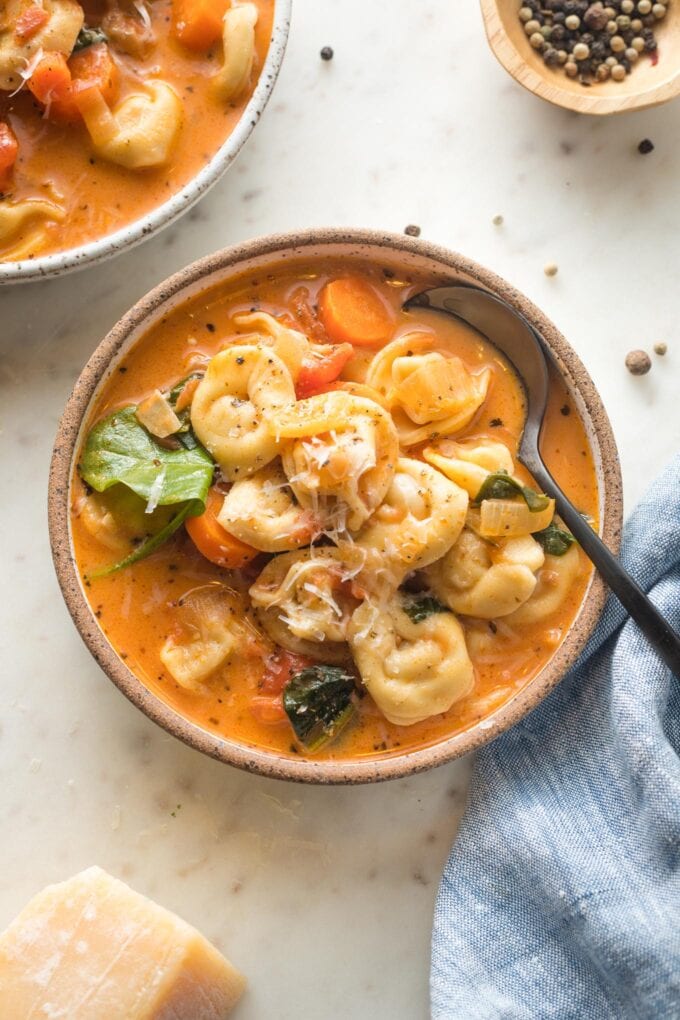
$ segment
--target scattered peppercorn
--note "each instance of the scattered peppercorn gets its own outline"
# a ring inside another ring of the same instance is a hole
[[[667,352],[667,344],[664,342],[656,342],[653,347],[654,353],[660,356],[664,356]]]
[[[504,218],[500,213],[494,216],[492,221],[494,226],[502,226],[504,222]]]
[[[646,138],[639,143],[638,148],[638,153],[645,155],[651,153],[655,147],[653,143],[650,139]]]
[[[657,48],[654,26],[666,16],[670,0],[662,3],[649,0],[521,0],[518,15],[531,47],[540,53],[547,67],[563,68],[565,74],[585,87],[608,80],[623,81],[644,53],[654,53]]]
[[[634,375],[643,375],[648,373],[652,365],[651,359],[645,351],[641,350],[634,350],[627,355],[625,361],[626,366],[629,372]]]
[[[333,59],[334,53],[333,49],[329,46],[324,46],[320,51],[320,56],[323,61],[329,61]]]
[[[544,267],[544,272],[546,276],[551,277],[556,276],[558,272],[558,268],[557,264],[553,262],[548,262]]]
[[[421,229],[418,225],[410,224],[405,227],[404,232],[406,235],[414,237],[419,237],[421,233]]]

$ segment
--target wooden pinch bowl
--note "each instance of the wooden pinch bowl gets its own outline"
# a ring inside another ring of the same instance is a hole
[[[485,29],[490,46],[498,61],[517,82],[532,93],[553,104],[578,113],[597,115],[618,114],[652,107],[673,99],[680,94],[680,2],[671,0],[665,18],[658,23],[658,59],[655,63],[644,55],[622,82],[608,81],[585,86],[577,80],[568,78],[562,68],[551,68],[546,66],[540,53],[531,47],[518,14],[521,5],[519,0],[480,0]]]
[[[392,753],[388,756],[350,760],[308,760],[228,739],[207,731],[171,707],[142,683],[108,640],[87,599],[75,556],[70,527],[71,483],[73,468],[88,426],[90,411],[102,388],[137,341],[169,311],[208,288],[240,278],[246,271],[261,274],[278,265],[331,257],[359,263],[369,260],[395,273],[414,273],[431,280],[433,284],[472,283],[500,297],[523,315],[545,341],[585,427],[594,458],[599,496],[599,515],[601,535],[612,550],[618,550],[622,511],[619,460],[607,415],[585,367],[554,325],[524,296],[493,273],[461,255],[421,240],[369,230],[312,229],[298,233],[255,239],[208,256],[172,276],[140,300],[99,344],[77,381],[58,429],[50,473],[48,514],[53,557],[61,590],[79,633],[103,671],[132,703],[152,720],[189,745],[225,763],[275,778],[313,783],[364,783],[402,777],[440,765],[477,749],[526,716],[556,686],[582,650],[599,617],[606,596],[602,579],[594,573],[577,615],[556,651],[540,672],[506,702],[461,731],[428,746]]]

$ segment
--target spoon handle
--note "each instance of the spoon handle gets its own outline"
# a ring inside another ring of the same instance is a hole
[[[577,510],[561,490],[545,467],[534,465],[531,470],[536,479],[546,492],[554,494],[557,511],[607,584],[664,662],[675,676],[680,678],[680,636],[661,615],[645,593],[627,572],[586,520]]]

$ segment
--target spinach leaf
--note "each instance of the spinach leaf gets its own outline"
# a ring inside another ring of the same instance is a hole
[[[444,612],[449,612],[448,608],[437,600],[434,596],[423,594],[404,599],[402,606],[404,612],[406,613],[413,623],[419,623],[434,614]]]
[[[73,52],[77,52],[96,44],[108,41],[108,37],[101,28],[91,28],[83,25],[79,33],[73,48]]]
[[[292,677],[284,689],[283,705],[296,736],[308,750],[315,751],[334,738],[349,721],[355,711],[352,697],[355,687],[353,677],[340,667],[324,665],[309,666]]]
[[[512,499],[521,496],[525,501],[531,512],[537,512],[546,508],[549,504],[549,497],[521,484],[505,471],[501,470],[487,476],[473,502],[478,504],[487,499]]]
[[[168,449],[160,445],[138,422],[135,415],[136,406],[128,406],[111,414],[97,424],[88,435],[80,465],[80,473],[85,482],[97,491],[104,492],[114,484],[122,483],[143,498],[161,506],[192,502],[189,517],[204,512],[207,493],[213,479],[214,465],[211,456],[197,443],[193,449]]]
[[[147,537],[135,550],[122,560],[105,568],[100,569],[89,574],[87,578],[94,579],[109,575],[142,560],[164,544],[179,528],[190,515],[193,503],[189,502],[184,504],[165,526],[155,533]]]
[[[563,556],[576,541],[571,533],[558,527],[553,521],[548,527],[533,534],[533,538],[540,543],[546,553],[555,556]]]
[[[214,467],[212,459],[193,437],[193,448],[168,449],[157,443],[136,419],[136,406],[131,405],[113,413],[98,423],[88,435],[79,467],[80,476],[94,491],[105,492],[119,483],[153,506],[177,506],[177,512],[160,530],[146,538],[133,552],[118,563],[90,575],[94,577],[106,575],[137,562],[156,550],[191,516],[197,516],[204,512],[207,494],[213,479]]]

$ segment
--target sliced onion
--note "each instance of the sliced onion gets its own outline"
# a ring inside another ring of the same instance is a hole
[[[533,513],[523,500],[493,500],[482,500],[480,507],[479,533],[481,537],[500,538],[522,537],[544,529],[551,523],[555,510],[555,503],[552,498],[545,509]]]

